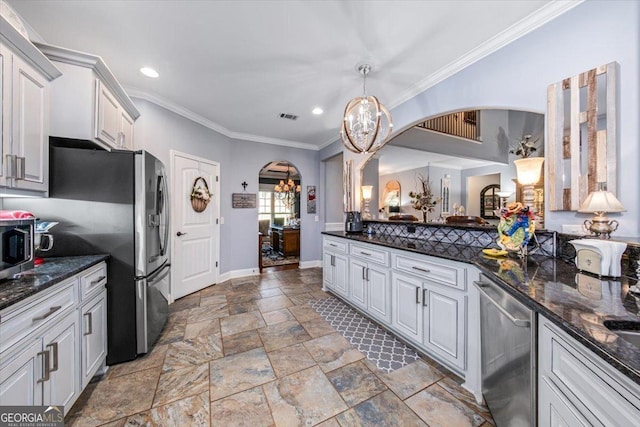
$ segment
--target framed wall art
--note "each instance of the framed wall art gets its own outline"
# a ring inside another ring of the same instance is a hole
[[[307,213],[310,214],[315,214],[317,209],[316,204],[316,186],[307,186]]]

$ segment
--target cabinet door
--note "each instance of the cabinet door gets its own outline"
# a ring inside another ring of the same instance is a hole
[[[460,291],[452,290],[430,282],[425,282],[424,297],[423,303],[424,307],[424,346],[430,351],[439,355],[456,366],[465,369],[465,310],[466,296]]]
[[[331,290],[334,290],[334,281],[333,277],[334,269],[333,253],[325,251],[323,254],[323,282],[326,287]]]
[[[333,281],[334,290],[339,293],[348,298],[349,297],[348,278],[348,262],[346,257],[341,255],[334,254]]]
[[[77,315],[74,311],[67,316],[43,337],[44,351],[49,351],[50,367],[50,379],[43,383],[43,405],[64,405],[68,409],[78,396],[80,392],[79,370],[80,366],[79,356],[80,352],[79,347]]]
[[[121,134],[119,142],[121,143],[120,148],[131,150],[135,149],[134,148],[134,122],[132,118],[123,110],[122,110],[120,114],[120,130]]]
[[[370,264],[367,276],[368,280],[367,299],[368,312],[385,323],[390,325],[391,321],[390,281],[390,274],[388,269],[377,267]]]
[[[106,290],[101,295],[86,304],[82,311],[81,329],[82,337],[82,346],[81,350],[82,358],[82,388],[86,386],[105,360],[106,352]]]
[[[351,259],[349,267],[350,277],[349,283],[350,285],[350,301],[355,305],[364,310],[367,310],[367,264],[357,260]]]
[[[96,109],[96,138],[114,147],[118,146],[117,141],[120,130],[120,123],[121,117],[119,104],[115,98],[107,88],[98,80],[96,80],[96,89],[97,93],[96,100],[97,104]]]
[[[4,45],[0,42],[0,94],[2,102],[0,121],[0,186],[10,186],[11,182],[6,177],[6,173],[5,154],[11,154],[11,147],[10,143],[11,139],[11,106],[13,102],[11,99],[11,54]]]
[[[44,374],[43,364],[45,359],[42,353],[40,352],[42,344],[41,339],[35,339],[27,347],[14,358],[5,363],[0,366],[0,406],[13,405],[42,405],[42,382],[40,381]]]
[[[16,171],[17,178],[13,187],[24,189],[47,191],[48,175],[48,117],[49,113],[48,104],[48,81],[34,69],[19,57],[14,54],[13,59],[13,73],[12,78],[13,86],[12,137],[12,152],[17,156]]]
[[[542,378],[539,385],[538,394],[538,425],[541,427],[570,427],[587,426],[591,424],[583,420],[576,409],[558,393],[554,389],[554,387],[547,383],[546,379]]]
[[[422,282],[418,279],[412,277],[394,273],[392,276],[392,311],[393,315],[392,322],[393,327],[399,332],[407,337],[421,343],[422,337],[422,309],[421,300]]]

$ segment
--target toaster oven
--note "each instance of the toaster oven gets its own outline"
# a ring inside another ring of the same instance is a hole
[[[35,217],[28,219],[20,219],[0,220],[0,280],[5,279],[17,273],[27,270],[32,269],[34,265],[34,237]]]

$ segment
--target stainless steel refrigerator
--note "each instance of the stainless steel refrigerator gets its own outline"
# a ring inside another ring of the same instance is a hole
[[[46,256],[63,256],[107,253],[111,255],[108,265],[107,299],[108,345],[107,365],[135,359],[138,354],[147,353],[162,331],[168,315],[168,298],[170,283],[168,187],[163,163],[147,152],[106,151],[99,149],[87,149],[89,142],[55,138],[50,139],[50,199],[5,199],[4,207],[30,210],[42,221],[58,221],[59,225],[52,229],[55,245]]]

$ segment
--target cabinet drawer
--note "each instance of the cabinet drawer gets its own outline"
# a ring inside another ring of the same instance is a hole
[[[49,292],[33,303],[29,304],[22,308],[3,316],[0,325],[0,335],[2,338],[0,345],[0,354],[21,339],[34,331],[43,324],[51,322],[59,317],[69,308],[74,306],[77,300],[76,293],[76,280],[75,278],[56,286],[54,292]]]
[[[92,297],[95,294],[99,293],[101,289],[103,289],[107,282],[107,270],[106,263],[102,262],[81,276],[80,277],[81,301],[85,301]]]
[[[466,290],[466,272],[465,268],[450,265],[446,265],[423,258],[419,259],[397,254],[394,257],[394,267],[398,270],[411,273],[420,277],[427,278],[456,288],[462,290]]]
[[[389,266],[389,255],[387,251],[382,250],[374,249],[367,245],[351,244],[350,249],[350,255],[365,259],[370,262],[374,262],[382,265]]]
[[[549,378],[570,400],[591,423],[599,422],[605,425],[636,425],[640,415],[640,400],[636,391],[631,390],[585,356],[576,348],[549,328],[549,325],[544,325],[542,333],[542,375]],[[602,368],[606,367],[605,362],[601,360]]]
[[[344,253],[348,252],[347,251],[347,242],[340,241],[327,239],[325,237],[323,246],[325,250],[326,249],[333,251],[338,251]]]

